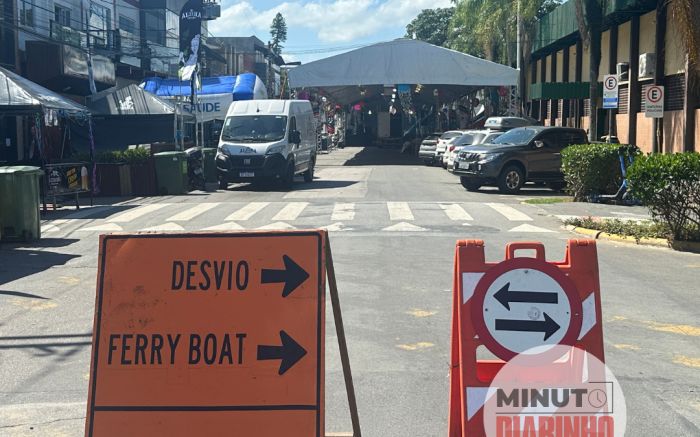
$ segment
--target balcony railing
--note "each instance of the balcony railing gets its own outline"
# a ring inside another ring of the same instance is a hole
[[[50,35],[53,40],[63,43],[78,47],[85,47],[87,41],[87,37],[85,33],[79,30],[74,29],[68,26],[65,26],[55,21],[51,20],[50,23]]]

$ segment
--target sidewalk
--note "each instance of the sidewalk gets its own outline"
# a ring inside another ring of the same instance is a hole
[[[539,208],[547,215],[556,217],[563,221],[570,218],[583,217],[593,217],[603,219],[636,220],[634,221],[651,220],[651,216],[647,208],[643,206],[633,206],[611,205],[580,202],[561,202],[563,203],[545,204],[534,205]]]

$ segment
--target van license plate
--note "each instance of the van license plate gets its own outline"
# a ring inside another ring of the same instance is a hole
[[[246,178],[251,178],[255,176],[255,173],[253,172],[240,172],[239,175],[239,177]]]

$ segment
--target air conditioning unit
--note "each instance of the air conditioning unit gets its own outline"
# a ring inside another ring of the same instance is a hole
[[[622,82],[626,82],[629,81],[629,63],[625,62],[621,62],[623,63],[617,63],[616,68],[617,75],[618,79],[618,81]]]
[[[642,79],[653,78],[655,74],[656,58],[656,53],[644,53],[640,55],[639,62],[639,78]]]
[[[203,2],[202,9],[202,20],[213,20],[221,16],[221,8],[220,4],[211,1]]]

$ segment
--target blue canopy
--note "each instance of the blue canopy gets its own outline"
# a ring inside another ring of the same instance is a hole
[[[233,100],[242,100],[263,99],[267,97],[264,85],[260,79],[253,73],[244,73],[237,76],[227,76],[207,77],[201,78],[201,88],[198,92],[199,95],[226,94],[233,94]],[[155,77],[145,79],[142,85],[143,89],[158,96],[163,97],[187,96],[191,95],[191,85],[189,81],[181,81],[177,79],[164,79]]]

